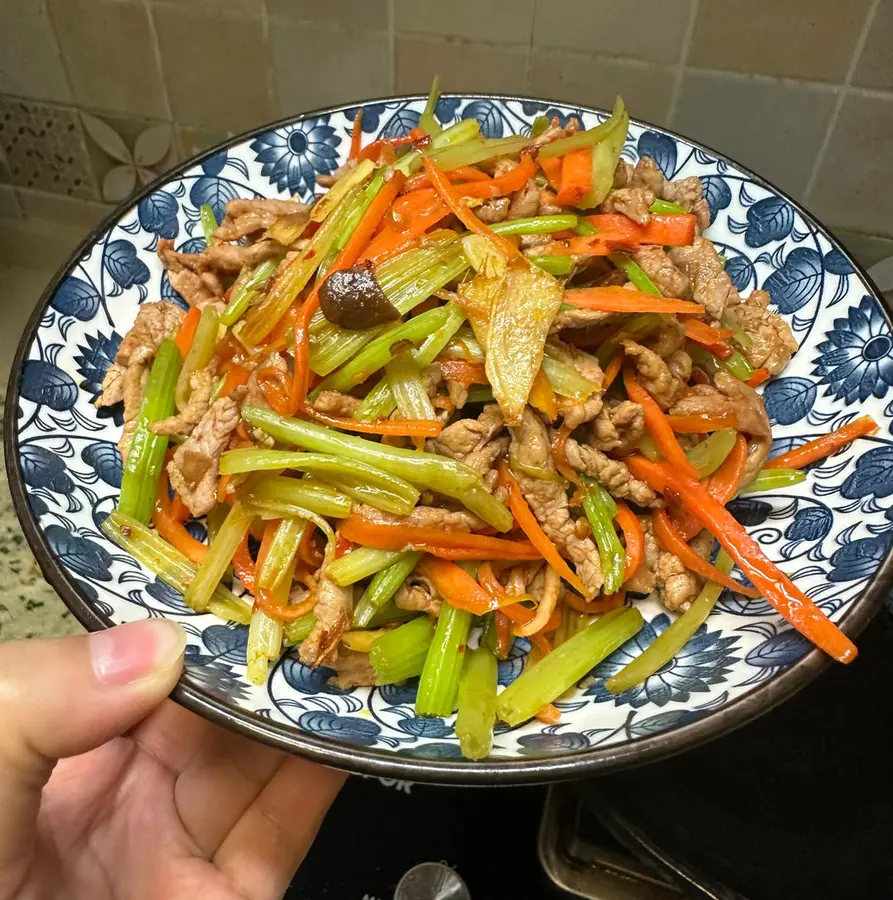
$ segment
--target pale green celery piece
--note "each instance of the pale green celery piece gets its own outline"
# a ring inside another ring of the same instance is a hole
[[[376,673],[375,681],[377,685],[396,683],[421,674],[433,639],[435,627],[427,615],[423,615],[383,635],[376,640],[369,654],[369,660]]]
[[[251,525],[254,514],[237,498],[231,508],[206,556],[199,566],[194,578],[189,584],[184,596],[185,604],[200,612],[207,610],[209,601],[234,555],[239,544]]]
[[[598,549],[604,581],[604,594],[609,595],[615,593],[623,583],[625,574],[625,551],[613,526],[613,520],[617,513],[617,506],[610,494],[595,480],[588,478],[582,478],[586,489],[583,499],[584,511],[589,522]]]
[[[426,155],[433,151],[460,144],[476,139],[480,131],[480,126],[476,119],[464,119],[446,128],[440,133],[432,137],[431,147],[426,151]],[[394,169],[408,176],[422,167],[422,152],[418,150],[413,150],[399,159],[394,165]]]
[[[423,554],[416,551],[407,551],[399,554],[399,558],[386,568],[376,573],[368,585],[354,611],[353,618],[353,626],[357,628],[369,627],[375,615],[396,593],[417,565]]]
[[[421,419],[435,419],[435,411],[421,377],[420,370],[409,352],[403,352],[386,364],[385,369],[390,388],[401,416],[406,420]]]
[[[283,643],[283,622],[270,616],[261,608],[257,607],[253,610],[250,623],[246,649],[246,677],[250,683],[260,686],[266,682],[270,660],[277,660],[281,654]]]
[[[590,624],[592,617],[586,614],[577,612],[566,606],[561,608],[561,622],[556,630],[553,643],[557,646],[567,641],[577,633],[585,628]]]
[[[663,458],[661,452],[652,434],[646,429],[640,439],[639,450],[644,456],[653,462],[660,462]]]
[[[351,209],[334,244],[333,251],[341,251],[347,243],[361,218],[385,184],[383,172],[378,172],[365,187],[355,207]],[[320,273],[324,275],[332,262],[328,263]]]
[[[660,215],[661,214],[667,215],[672,214],[686,214],[687,210],[679,204],[661,199],[655,199],[650,208],[651,213]]]
[[[284,623],[283,631],[284,643],[289,646],[293,646],[300,643],[307,638],[312,631],[316,624],[317,620],[316,616],[311,612],[300,618],[289,622]]]
[[[216,231],[218,224],[212,208],[208,204],[203,204],[200,208],[200,222],[205,240],[207,245],[211,245],[214,232]]]
[[[616,253],[609,255],[610,261],[618,268],[622,270],[631,283],[642,292],[660,296],[662,292],[642,268],[631,258],[623,254]]]
[[[498,234],[506,236],[517,235],[525,235],[548,234],[559,231],[576,228],[580,222],[586,222],[575,214],[556,214],[506,220],[489,225],[491,230]]]
[[[159,479],[168,445],[168,436],[152,434],[150,425],[173,414],[175,406],[175,390],[180,367],[180,353],[173,341],[167,338],[160,345],[148,377],[136,427],[124,467],[117,509],[145,524],[149,522],[155,502]]]
[[[197,566],[183,554],[163,539],[154,531],[133,518],[115,510],[102,522],[102,529],[110,539],[146,568],[179,593],[185,594],[188,586],[195,576]],[[224,586],[218,584],[212,594],[207,610],[220,618],[237,622],[244,625],[250,624],[251,604],[240,598]]]
[[[657,330],[663,326],[666,318],[664,315],[655,313],[645,313],[633,317],[625,323],[622,330],[625,334],[638,340],[653,331]],[[596,350],[595,356],[601,367],[605,368],[619,345],[615,340],[608,340]]]
[[[319,198],[310,211],[310,220],[317,222],[323,222],[345,195],[356,186],[364,183],[372,174],[377,166],[370,160],[363,160],[347,172],[327,191]]]
[[[341,458],[328,454],[249,448],[229,451],[223,454],[220,463],[220,474],[236,474],[259,471],[277,472],[286,469],[304,471],[320,477],[351,478],[403,498],[412,508],[417,503],[420,491],[406,480],[361,461]]]
[[[482,759],[488,756],[492,747],[492,733],[496,715],[497,681],[498,668],[495,656],[485,647],[466,653],[465,665],[460,677],[458,691],[458,712],[455,730],[463,756],[470,759]]]
[[[435,74],[425,108],[419,119],[419,126],[424,132],[430,136],[434,136],[441,133],[443,129],[436,117],[436,108],[440,97],[441,89],[440,77]]]
[[[538,155],[543,158],[549,158],[562,156],[573,150],[593,147],[603,142],[616,131],[622,128],[622,115],[625,111],[622,100],[618,97],[611,117],[593,128],[578,132],[573,135],[548,143],[541,148]]]
[[[415,506],[415,502],[407,499],[402,495],[395,493],[390,488],[383,488],[368,483],[351,476],[332,476],[327,474],[318,477],[323,481],[342,493],[347,495],[357,502],[366,504],[397,515],[409,515]]]
[[[464,272],[468,265],[458,240],[450,239],[438,243],[432,247],[409,251],[382,264],[376,271],[376,278],[389,300],[401,314],[405,314]],[[347,331],[323,320],[315,332],[311,324],[311,367],[316,374],[327,375],[352,358],[370,342],[384,333],[389,326],[381,326],[365,331]]]
[[[611,191],[613,184],[613,176],[628,132],[629,118],[622,101],[618,96],[611,120],[617,119],[617,124],[614,130],[592,148],[591,183],[590,191],[579,201],[582,208],[592,208],[602,203]]]
[[[545,116],[537,116],[531,127],[531,138],[536,138],[546,131],[549,126],[550,122],[549,118]]]
[[[716,471],[722,464],[734,446],[736,439],[737,431],[732,428],[725,428],[715,432],[694,447],[686,454],[688,459],[698,470],[701,478],[704,478]]]
[[[511,726],[518,725],[534,716],[543,706],[553,701],[570,688],[596,665],[637,633],[644,623],[641,614],[636,607],[624,607],[607,613],[554,649],[532,666],[526,667],[522,674],[497,697],[497,716]]]
[[[284,586],[288,588],[291,582],[289,567],[293,565],[297,548],[307,524],[304,520],[296,518],[283,518],[277,528],[257,575],[257,583],[258,587],[277,592]],[[285,600],[287,601],[289,591],[285,590]]]
[[[350,585],[369,577],[387,568],[399,560],[402,556],[402,552],[394,551],[380,550],[368,547],[358,547],[343,556],[329,563],[326,568],[326,576],[340,586]]]
[[[267,280],[275,274],[279,264],[279,259],[270,259],[260,263],[252,270],[244,269],[237,279],[233,287],[228,304],[220,316],[220,324],[228,327],[237,322],[252,304],[260,295],[260,290]]]
[[[724,327],[732,329],[734,333],[731,338],[742,350],[748,350],[752,348],[753,344],[753,339],[738,325],[737,321],[728,310],[721,317],[721,323]]]
[[[468,389],[467,403],[489,403],[494,401],[492,390],[489,386],[483,385],[473,385]]]
[[[368,628],[372,629],[376,629],[388,624],[401,623],[409,621],[418,617],[419,613],[417,611],[407,610],[397,607],[394,600],[390,599],[384,603],[382,607],[374,612],[373,616],[369,621]]]
[[[465,656],[465,649],[473,615],[469,611],[455,608],[444,602],[441,608],[434,636],[421,674],[415,706],[416,715],[447,716],[453,712],[456,703],[459,681]]]
[[[254,407],[245,407],[242,411],[243,418],[250,424],[261,428],[276,440],[301,446],[310,451],[327,453],[364,461],[404,478],[419,487],[426,487],[457,499],[498,530],[505,531],[511,528],[514,520],[508,509],[486,491],[479,475],[473,470],[459,462],[430,453],[389,446],[332,430],[311,422],[284,418],[271,411]]]
[[[684,348],[691,358],[694,364],[697,365],[709,375],[713,375],[723,366],[717,357],[704,347],[691,341],[687,341]]]
[[[486,360],[481,347],[470,328],[462,328],[443,350],[443,357],[450,359],[457,359],[469,362],[482,363]]]
[[[272,474],[260,474],[255,476],[241,488],[239,494],[248,505],[289,517],[298,515],[297,509],[308,509],[322,516],[343,518],[349,515],[352,505],[351,498],[326,484]]]
[[[781,489],[801,483],[806,480],[806,473],[802,470],[783,468],[762,469],[752,481],[739,491],[739,495],[751,494]]]
[[[182,412],[188,403],[192,390],[190,382],[191,376],[208,365],[217,343],[218,335],[219,315],[213,305],[208,305],[202,310],[199,322],[193,339],[179,374],[175,391],[175,401],[178,410]]]
[[[622,693],[640,684],[671,661],[708,618],[724,588],[716,582],[708,581],[686,611],[680,616],[637,657],[613,677],[607,680],[606,687],[613,693]],[[721,573],[728,574],[734,564],[726,551],[721,549],[714,564]]]
[[[528,147],[531,139],[521,136],[509,136],[504,138],[492,139],[483,139],[465,142],[459,145],[441,149],[430,149],[426,155],[442,169],[447,171],[464,166],[475,165],[495,158],[499,156],[516,154]]]
[[[443,307],[438,307],[390,327],[383,333],[371,341],[351,360],[320,383],[311,395],[313,399],[323,391],[347,392],[384,367],[392,358],[392,346],[401,341],[421,342],[444,324],[449,314]]]
[[[584,399],[601,390],[601,385],[582,376],[576,368],[564,362],[553,348],[547,343],[544,349],[542,368],[553,390],[560,395],[573,399],[579,400]]]
[[[530,263],[537,266],[552,275],[558,277],[569,275],[574,271],[575,263],[571,255],[534,255],[527,258]]]
[[[579,235],[584,236],[590,236],[598,233],[598,229],[591,223],[584,218],[581,217],[573,230]]]
[[[753,374],[753,368],[739,351],[734,351],[731,356],[721,362],[721,366],[725,368],[728,373],[742,381],[747,381]]]

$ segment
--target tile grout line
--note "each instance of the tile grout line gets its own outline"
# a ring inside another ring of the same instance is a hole
[[[839,118],[840,114],[865,45],[878,8],[881,0],[873,0],[867,13],[848,68],[844,80],[840,86],[833,110],[821,144],[820,145],[802,196],[804,205],[809,206],[812,201],[812,194]]]
[[[167,118],[171,125],[173,139],[176,133],[170,100],[168,93],[167,82],[161,56],[160,47],[152,6],[149,0],[143,0],[143,6],[146,12],[149,28],[149,35],[151,39],[153,56],[158,69],[162,92],[162,96]]]
[[[272,47],[270,29],[270,17],[267,3],[263,2],[261,6],[261,18],[262,38],[267,49],[267,62],[266,71],[267,93],[272,102],[277,118],[282,114],[275,78]]]
[[[524,87],[525,91],[530,91],[530,82],[532,62],[532,55],[534,40],[535,26],[539,4],[539,0],[532,0],[532,9],[530,21],[530,27],[525,64],[524,81]]]
[[[387,0],[388,48],[389,46],[389,92],[396,95],[396,23],[395,0]]]
[[[698,0],[693,0],[683,40],[677,69],[672,92],[667,111],[667,123],[669,127],[673,127],[682,92],[682,85],[690,51],[693,40],[693,36],[699,4]]]

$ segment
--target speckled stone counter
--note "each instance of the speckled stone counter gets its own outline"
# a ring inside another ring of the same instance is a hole
[[[5,469],[0,466],[0,641],[78,633],[83,630],[53,590],[45,581],[23,535],[14,511],[9,491]],[[0,412],[5,399],[0,389]]]

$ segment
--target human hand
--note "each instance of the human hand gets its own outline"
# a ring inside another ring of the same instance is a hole
[[[173,622],[154,618],[85,636],[0,645],[0,900],[261,900],[281,898],[344,780],[344,774],[284,754],[221,729],[166,699],[181,673],[185,633]]]

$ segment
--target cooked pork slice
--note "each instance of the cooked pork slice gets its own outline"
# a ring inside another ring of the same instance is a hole
[[[690,280],[692,287],[693,299],[704,306],[710,319],[719,321],[727,305],[739,303],[738,292],[725,270],[723,262],[711,241],[698,235],[691,246],[671,248],[669,256],[673,263],[681,269]]]
[[[123,431],[118,445],[123,460],[126,460],[138,422],[149,371],[148,364],[140,363],[132,363],[125,370],[123,380]]]
[[[411,574],[397,592],[394,597],[395,604],[398,608],[413,611],[424,612],[432,618],[438,618],[442,604],[442,600],[432,583],[427,579],[417,574]]]
[[[682,393],[685,388],[686,382],[675,375],[666,361],[648,348],[631,340],[624,340],[623,344],[626,356],[634,361],[640,384],[655,400],[663,410],[667,410]]]
[[[660,505],[660,500],[648,485],[634,477],[623,461],[610,458],[598,449],[578,442],[571,438],[566,443],[565,448],[567,461],[572,468],[597,480],[609,493],[618,498],[630,500],[641,506],[651,506]]]
[[[341,587],[328,578],[323,567],[317,586],[317,601],[313,610],[317,620],[311,633],[300,645],[299,657],[302,662],[310,666],[329,665],[335,661],[341,636],[349,627],[353,609],[352,599],[353,595],[352,587]]]
[[[651,218],[650,208],[655,199],[653,191],[644,187],[628,187],[614,190],[601,205],[601,211],[607,213],[616,212],[624,215],[636,222],[643,225],[647,224]]]
[[[673,262],[664,249],[660,247],[649,246],[636,250],[632,255],[633,260],[638,264],[661,291],[663,296],[686,299],[691,297],[691,282],[688,276]]]
[[[511,202],[508,197],[490,198],[474,209],[474,214],[483,222],[487,224],[497,223],[505,220],[508,214]]]
[[[485,529],[487,524],[467,510],[452,510],[440,507],[421,505],[416,507],[410,514],[401,516],[383,511],[365,504],[358,504],[355,508],[358,513],[376,521],[389,524],[438,529],[445,531],[467,532]]]
[[[505,451],[506,441],[498,439],[505,429],[504,420],[497,404],[487,404],[477,419],[469,418],[461,419],[448,426],[435,438],[428,440],[427,450],[461,461],[482,475],[486,475],[496,460]]]
[[[340,417],[352,417],[361,401],[351,395],[335,391],[322,391],[312,403],[313,408],[317,411]]]
[[[596,449],[605,452],[613,451],[617,455],[626,455],[636,449],[644,432],[644,416],[643,409],[639,404],[628,401],[615,401],[605,406],[591,424],[589,444]]]
[[[663,359],[666,359],[684,346],[686,338],[685,325],[675,316],[665,318],[663,326],[642,340],[642,344],[647,347]]]
[[[368,653],[353,651],[340,644],[333,658],[327,662],[328,667],[334,669],[336,674],[329,679],[329,684],[342,690],[346,690],[356,687],[374,685],[376,674],[370,662]]]
[[[554,354],[566,365],[573,368],[584,378],[599,386],[598,390],[589,397],[583,400],[562,399],[559,405],[559,413],[565,425],[572,430],[596,417],[603,407],[603,396],[600,388],[604,379],[604,374],[595,357],[569,344],[558,341],[552,341],[549,346]]]
[[[158,255],[167,271],[168,279],[173,288],[190,306],[202,309],[207,305],[218,301],[224,295],[224,288],[216,274],[209,271],[197,271],[190,265],[183,261],[184,256],[191,262],[191,255],[176,253],[172,240],[160,239],[157,248]]]
[[[213,366],[195,371],[190,377],[191,394],[185,407],[181,412],[152,424],[151,431],[155,434],[189,436],[208,409],[215,380]]]
[[[555,334],[565,329],[572,329],[589,327],[604,324],[616,314],[597,310],[577,309],[565,309],[559,311],[552,322],[550,333]]]
[[[696,216],[698,226],[702,231],[710,225],[710,211],[708,202],[703,196],[703,184],[698,177],[693,176],[668,182],[663,185],[663,199],[679,204],[688,212]]]
[[[672,611],[684,611],[698,595],[703,584],[703,579],[695,573],[686,568],[680,560],[673,553],[661,552],[655,570],[655,581],[660,600],[666,608]]]
[[[729,315],[740,328],[751,338],[752,345],[743,353],[754,368],[765,367],[772,375],[777,375],[787,366],[798,345],[787,322],[778,314],[768,309],[772,297],[764,290],[754,290],[747,299],[740,303],[729,307]]]
[[[307,216],[309,209],[307,205],[297,200],[265,199],[234,199],[227,204],[225,218],[213,235],[219,241],[235,241],[241,238],[269,228],[281,217],[300,215]]]
[[[256,406],[268,410],[269,405],[258,382],[258,377],[261,372],[273,370],[282,374],[288,373],[288,366],[281,354],[276,351],[272,351],[262,359],[251,373],[246,384],[243,402],[243,406]],[[252,426],[248,426],[246,422],[245,428],[253,441],[260,446],[268,448],[273,447],[274,441],[262,429]]]
[[[153,359],[159,347],[165,338],[174,336],[185,315],[181,307],[169,302],[161,301],[142,304],[132,327],[122,341],[115,357],[115,363],[124,367],[139,363],[147,363]]]
[[[664,178],[663,173],[651,157],[642,157],[634,166],[622,159],[618,163],[614,175],[614,188],[642,187],[652,191],[655,197],[663,197]]]
[[[539,213],[540,199],[540,189],[532,177],[521,189],[515,192],[512,198],[507,217],[509,219],[526,218],[535,216]]]

